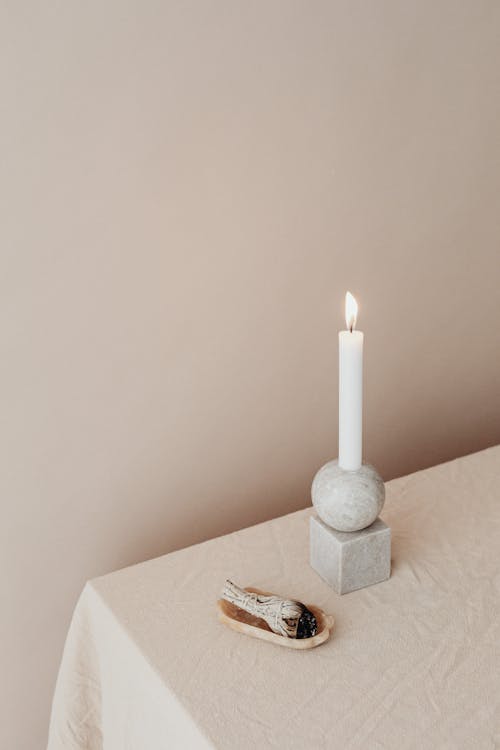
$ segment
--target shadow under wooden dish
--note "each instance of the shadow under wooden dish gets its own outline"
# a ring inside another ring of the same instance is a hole
[[[277,634],[272,631],[264,620],[248,613],[231,603],[223,599],[219,599],[217,603],[219,620],[226,625],[236,631],[247,635],[274,643],[278,645],[298,650],[310,649],[320,645],[328,640],[335,624],[333,616],[325,614],[321,609],[312,605],[306,605],[316,618],[318,626],[318,633],[313,637],[301,639],[288,638]],[[245,590],[251,593],[267,596],[272,594],[247,586]]]

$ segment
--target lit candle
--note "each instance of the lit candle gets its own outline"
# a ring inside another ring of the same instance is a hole
[[[355,330],[358,307],[354,296],[347,291],[345,303],[345,312],[347,331],[339,331],[339,448],[338,463],[341,468],[354,471],[360,469],[362,462],[362,397],[363,375],[363,333]]]

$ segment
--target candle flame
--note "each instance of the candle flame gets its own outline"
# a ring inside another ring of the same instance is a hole
[[[352,294],[348,291],[345,298],[345,316],[347,328],[350,332],[355,328],[358,311],[358,306],[356,300]]]

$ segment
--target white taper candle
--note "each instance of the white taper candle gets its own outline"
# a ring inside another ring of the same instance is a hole
[[[339,448],[338,463],[340,467],[346,470],[358,470],[362,463],[362,401],[363,379],[363,344],[364,336],[362,332],[354,330],[357,313],[357,305],[353,296],[347,291],[346,298],[346,322],[348,330],[339,332]]]

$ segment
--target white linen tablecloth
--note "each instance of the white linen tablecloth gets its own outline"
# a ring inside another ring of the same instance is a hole
[[[146,562],[89,582],[82,593],[69,630],[53,702],[48,750],[146,750],[216,748],[231,750],[262,748],[288,749],[457,750],[500,748],[500,451],[497,447],[389,482],[382,518],[392,527],[392,576],[388,581],[341,597],[334,593],[308,565],[308,509]],[[318,605],[337,619],[332,639],[315,650],[298,652],[249,638],[225,628],[217,619],[215,605],[226,576],[243,585],[252,585]]]

